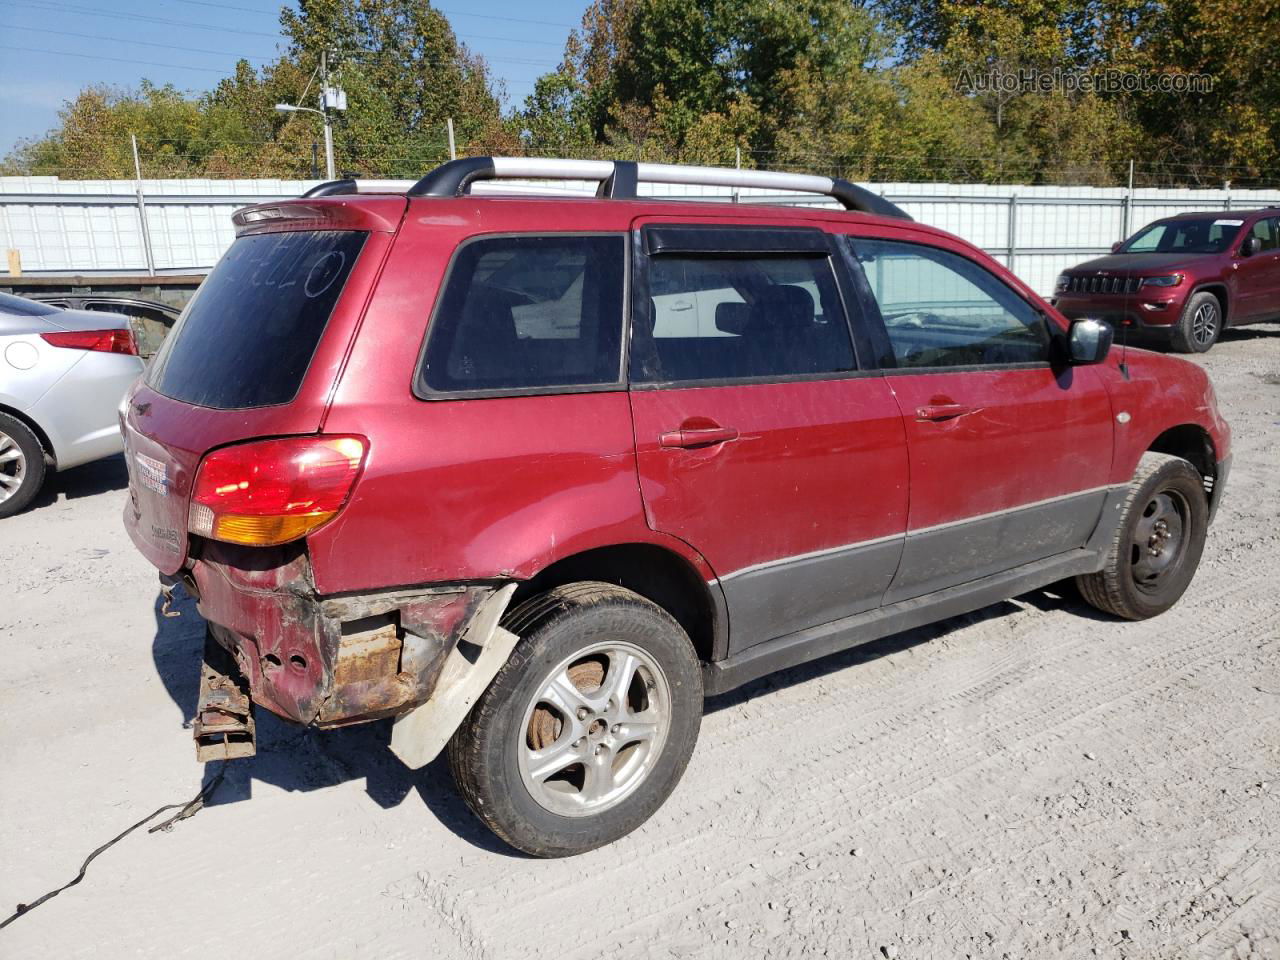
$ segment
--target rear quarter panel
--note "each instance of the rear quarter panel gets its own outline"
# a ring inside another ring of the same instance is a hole
[[[136,356],[86,351],[73,351],[83,354],[29,411],[29,415],[44,429],[54,447],[58,469],[64,469],[112,455],[123,449],[118,413],[119,403],[145,369],[142,360]]]
[[[629,215],[615,204],[542,201],[499,202],[461,198],[413,200],[339,383],[324,424],[325,432],[362,434],[370,439],[368,461],[350,502],[335,521],[308,538],[315,580],[321,594],[441,581],[528,578],[559,558],[597,547],[623,543],[651,543],[671,548],[709,581],[713,576],[705,562],[683,542],[651,531],[645,521],[636,472],[633,431],[627,391],[455,400],[418,400],[412,393],[414,372],[439,287],[455,250],[462,240],[485,233],[625,231]]]
[[[59,328],[47,323],[41,318],[0,316],[0,406],[23,412],[38,402],[52,386],[81,360],[84,352],[55,348],[41,339],[41,333],[56,332]]]

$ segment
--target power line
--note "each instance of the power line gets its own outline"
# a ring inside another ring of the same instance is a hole
[[[29,27],[0,23],[1,28],[53,35],[164,48],[177,51],[201,53],[251,60],[268,61],[274,58],[236,54],[227,51],[179,46],[168,43],[159,43],[120,37],[114,37]]]
[[[436,7],[437,10],[450,16],[459,16],[477,18],[535,25],[549,26],[567,29],[577,29],[580,24],[569,24],[533,19],[528,19],[471,13]]]
[[[225,76],[233,76],[232,72],[209,67],[137,60],[136,58],[121,58],[96,55],[83,54],[37,48],[6,45],[0,45],[0,49],[22,52],[39,53],[57,56],[63,56],[94,60],[98,60],[171,69],[182,69],[213,73]]]
[[[449,16],[456,16],[496,21],[555,27],[567,29],[575,29],[580,25],[536,19],[529,19],[491,14],[483,14],[435,7],[436,11]],[[274,14],[278,8],[272,10],[218,2],[214,0],[172,0],[177,3],[263,14]]]
[[[279,32],[267,33],[171,19],[131,13],[105,12],[93,8],[56,4],[47,0],[11,0],[10,5],[16,7],[20,6],[47,11],[78,13],[83,15],[184,27],[190,29],[204,29],[250,36],[260,36],[280,40],[284,39]],[[521,38],[468,34],[456,34],[462,38],[556,47],[561,46],[563,41],[543,41]]]
[[[10,5],[14,7],[28,7],[49,12],[58,12],[77,13],[89,16],[184,27],[191,29],[202,29],[253,36],[260,36],[278,40],[282,39],[279,33],[266,33],[259,31],[249,31],[209,24],[193,23],[187,21],[162,18],[139,14],[112,12],[104,12],[95,8],[63,5],[40,0],[11,0]]]
[[[229,51],[187,47],[164,43],[146,41],[129,38],[105,36],[65,31],[51,30],[0,23],[0,28],[4,28],[52,35],[155,47],[177,51],[201,53],[267,63],[280,58],[280,53],[274,57],[240,54]],[[531,58],[505,57],[485,57],[489,60],[537,66],[555,66],[559,61]],[[414,61],[436,66],[449,65],[453,61],[423,60]],[[361,53],[375,54],[377,51],[361,51]],[[357,56],[350,59],[365,59]]]

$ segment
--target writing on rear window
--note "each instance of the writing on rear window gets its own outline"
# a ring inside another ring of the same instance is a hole
[[[288,403],[296,395],[335,305],[368,234],[351,231],[299,231],[239,237],[215,267],[156,356],[148,374],[148,385],[171,398],[198,405],[223,409],[236,409]]]

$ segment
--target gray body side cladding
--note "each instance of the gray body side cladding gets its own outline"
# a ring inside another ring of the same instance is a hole
[[[1127,493],[1127,487],[1117,487],[1106,492],[1102,512],[1084,546],[929,593],[896,602],[760,643],[723,660],[703,664],[704,688],[707,695],[719,694],[778,670],[796,666],[886,636],[968,612],[1072,576],[1099,571],[1102,566]]]

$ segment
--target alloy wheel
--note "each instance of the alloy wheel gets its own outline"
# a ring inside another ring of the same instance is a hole
[[[6,433],[0,431],[0,503],[5,502],[20,489],[26,476],[27,468],[26,457],[18,443]]]
[[[1204,347],[1213,343],[1218,331],[1218,307],[1212,303],[1203,303],[1197,308],[1193,317],[1192,328],[1192,336],[1197,345]]]
[[[537,804],[558,815],[573,817],[595,815],[620,803],[640,785],[654,766],[665,744],[670,726],[671,697],[668,681],[656,661],[642,649],[630,643],[605,641],[577,652],[551,670],[526,710],[519,749],[519,767],[524,784]]]

